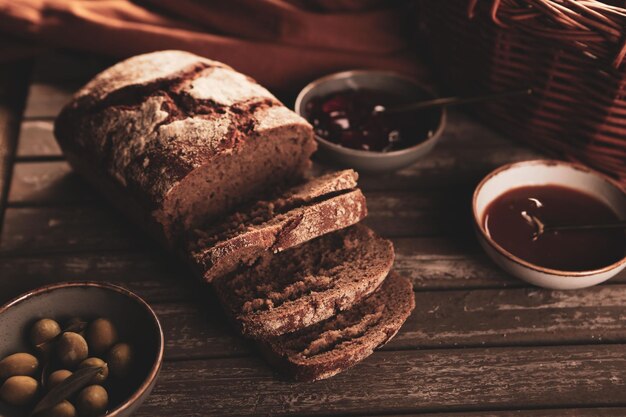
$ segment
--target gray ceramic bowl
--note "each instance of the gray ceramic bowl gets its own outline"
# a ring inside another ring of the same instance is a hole
[[[31,325],[40,318],[47,317],[62,321],[72,317],[79,317],[86,320],[102,317],[110,318],[117,327],[120,340],[128,341],[134,348],[136,357],[134,376],[129,378],[128,389],[117,393],[117,400],[106,415],[113,417],[126,417],[131,415],[149,395],[155,384],[162,363],[164,344],[163,333],[158,318],[148,304],[135,294],[123,288],[111,284],[96,282],[65,282],[39,288],[22,295],[0,307],[0,358],[18,352],[34,352],[28,341],[27,333]],[[9,408],[0,404],[0,416],[9,417],[27,415],[25,409]]]
[[[415,100],[437,98],[431,90],[414,79],[393,72],[366,70],[355,70],[342,72],[326,76],[316,80],[307,85],[299,94],[296,100],[295,107],[296,113],[306,118],[306,105],[312,98],[329,94],[333,92],[364,88],[398,93],[402,95],[414,96]],[[335,144],[316,135],[320,151],[323,155],[340,164],[367,172],[380,172],[397,170],[411,164],[432,150],[439,140],[446,121],[446,109],[441,107],[439,122],[432,130],[433,134],[428,139],[424,138],[415,145],[405,149],[383,153],[352,149]]]

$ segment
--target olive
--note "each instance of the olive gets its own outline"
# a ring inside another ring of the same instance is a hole
[[[126,343],[118,343],[112,347],[108,354],[108,366],[111,374],[118,378],[123,378],[127,376],[132,363],[133,355],[131,347]]]
[[[36,372],[39,365],[38,359],[33,355],[26,353],[15,353],[4,358],[0,363],[0,380],[3,380],[12,376],[23,375],[34,375]]]
[[[76,409],[69,401],[65,400],[52,407],[45,411],[42,415],[42,417],[76,417]]]
[[[115,326],[107,319],[100,318],[95,320],[87,327],[86,338],[90,349],[94,354],[99,355],[103,354],[117,342],[117,332]]]
[[[91,357],[86,359],[80,363],[79,368],[92,367],[99,367],[103,369],[93,377],[94,378],[90,381],[94,384],[101,384],[107,379],[109,371],[107,365],[104,361],[99,358]]]
[[[57,345],[57,350],[58,358],[65,367],[72,369],[81,362],[88,357],[88,346],[86,341],[80,334],[72,332],[64,332],[59,339]]]
[[[35,347],[39,347],[49,342],[61,333],[61,329],[58,323],[51,319],[45,319],[45,318],[37,321],[32,327],[30,333],[30,338],[31,342]]]
[[[46,385],[46,388],[49,390],[53,388],[59,384],[72,375],[71,371],[65,369],[61,369],[51,373],[48,378]]]
[[[92,385],[83,389],[78,395],[76,401],[76,407],[80,416],[83,417],[87,417],[100,415],[105,412],[108,402],[108,395],[106,390],[102,386],[96,385]]]
[[[0,388],[0,399],[8,404],[18,406],[30,403],[34,398],[37,392],[38,384],[36,380],[29,376],[12,376],[5,381]]]

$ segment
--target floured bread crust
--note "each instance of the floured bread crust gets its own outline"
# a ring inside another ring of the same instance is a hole
[[[162,227],[169,240],[174,240],[181,230],[191,227],[202,217],[218,216],[258,192],[277,183],[301,177],[310,165],[309,157],[316,148],[310,124],[283,106],[271,93],[251,79],[223,64],[180,51],[163,51],[133,57],[110,68],[97,76],[76,94],[73,101],[63,109],[55,125],[55,134],[63,149],[86,158],[95,170],[104,172],[131,194]]]

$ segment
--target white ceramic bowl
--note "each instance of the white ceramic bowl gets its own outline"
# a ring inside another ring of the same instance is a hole
[[[509,190],[523,186],[542,185],[550,184],[564,186],[584,192],[595,197],[613,209],[622,219],[626,219],[626,193],[617,182],[600,173],[578,164],[548,160],[536,160],[505,165],[486,176],[476,188],[473,198],[473,216],[479,241],[486,252],[499,266],[516,277],[538,286],[554,289],[576,289],[592,286],[607,280],[616,275],[626,267],[626,256],[616,263],[599,269],[586,271],[563,271],[537,266],[515,256],[498,245],[486,232],[483,221],[486,209],[492,201]]]
[[[306,105],[312,98],[327,95],[333,92],[364,88],[376,90],[395,92],[402,94],[410,93],[418,99],[427,99],[436,98],[435,94],[427,87],[421,84],[416,80],[393,72],[364,70],[354,70],[329,75],[316,80],[307,85],[299,94],[296,100],[295,107],[295,112],[306,119]],[[384,153],[352,149],[341,146],[316,135],[316,139],[319,145],[319,149],[323,155],[342,165],[366,172],[376,172],[393,171],[409,165],[431,151],[439,140],[444,129],[446,118],[446,109],[441,107],[438,125],[433,126],[433,134],[428,138],[408,148]]]

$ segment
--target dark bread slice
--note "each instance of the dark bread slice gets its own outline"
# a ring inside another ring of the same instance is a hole
[[[264,339],[292,332],[317,323],[351,307],[377,289],[388,274],[393,264],[394,254],[392,242],[379,237],[368,227],[359,224],[325,235],[275,255],[266,255],[252,267],[235,274],[219,277],[213,281],[217,293],[224,308],[239,326],[242,334],[249,337]]]
[[[411,282],[392,271],[377,291],[361,302],[350,309],[322,322],[294,333],[276,337],[260,343],[261,349],[270,362],[296,380],[310,381],[328,378],[354,365],[373,353],[374,349],[383,345],[395,335],[406,320],[415,306],[415,300]]]
[[[259,257],[269,252],[275,253],[293,247],[329,232],[355,224],[367,215],[365,198],[359,189],[355,189],[357,175],[354,171],[348,170],[334,173],[313,179],[299,186],[290,189],[268,200],[263,200],[245,207],[240,211],[204,229],[196,229],[188,238],[187,251],[190,255],[192,266],[209,282],[218,277],[234,271],[241,265],[252,265]]]
[[[294,333],[276,337],[260,343],[261,349],[270,363],[274,364],[292,378],[301,381],[313,381],[330,377],[354,365],[369,356],[377,348],[388,342],[400,329],[415,307],[415,298],[411,281],[392,271],[376,292],[350,309],[322,322]]]

